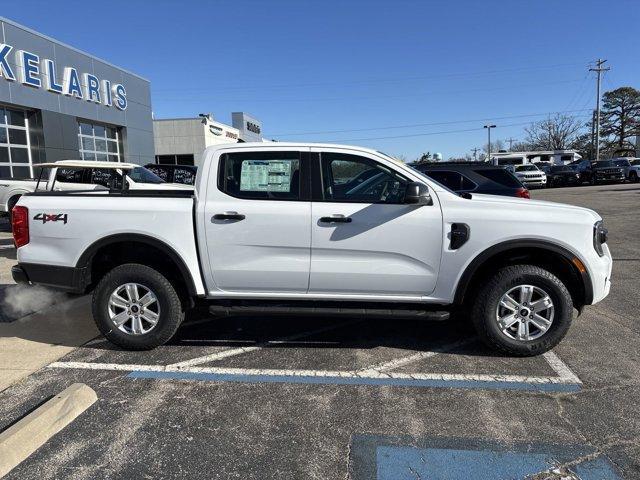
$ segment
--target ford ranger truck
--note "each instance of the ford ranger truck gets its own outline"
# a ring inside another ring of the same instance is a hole
[[[372,150],[357,147],[301,143],[245,143],[209,147],[203,153],[194,192],[129,190],[96,192],[36,192],[23,195],[14,210],[13,225],[18,263],[12,270],[14,280],[92,295],[93,318],[106,339],[128,350],[150,349],[169,341],[191,307],[206,305],[214,314],[256,310],[268,321],[267,313],[336,313],[418,317],[443,321],[452,312],[466,312],[480,338],[490,346],[511,355],[537,355],[550,349],[565,336],[576,310],[600,301],[609,294],[612,261],[601,216],[589,209],[548,202],[481,194],[459,195],[393,158]]]
[[[133,164],[102,161],[63,160],[53,163],[34,165],[34,167],[50,167],[49,173],[40,180],[36,179],[0,179],[0,212],[9,213],[21,195],[37,190],[52,190],[56,191],[77,190],[97,190],[109,188],[113,185],[122,184],[122,168],[131,170],[127,176],[127,187],[131,189],[184,189],[184,185],[167,183],[152,172],[143,167]]]

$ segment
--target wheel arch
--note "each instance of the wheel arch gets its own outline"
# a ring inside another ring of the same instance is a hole
[[[100,255],[119,247],[126,248],[135,247],[137,254],[141,252],[140,247],[147,249],[146,256],[148,257],[155,252],[163,253],[164,258],[156,258],[154,264],[168,258],[167,266],[172,266],[179,275],[179,279],[189,297],[197,296],[195,284],[193,277],[187,266],[173,247],[162,241],[147,235],[126,233],[111,235],[98,240],[85,249],[76,263],[76,268],[85,272],[85,287],[96,283],[99,279],[95,278],[93,270],[95,266],[94,262]],[[127,252],[121,257],[130,261],[135,261],[137,255]],[[145,254],[139,257],[144,258]]]
[[[492,246],[483,251],[474,258],[465,269],[457,284],[453,303],[458,306],[466,304],[474,290],[486,276],[498,268],[519,263],[529,263],[546,268],[564,281],[571,294],[575,305],[580,311],[583,306],[591,303],[593,299],[593,289],[591,279],[581,259],[564,247],[550,241],[532,239],[530,240],[513,240],[500,243]]]

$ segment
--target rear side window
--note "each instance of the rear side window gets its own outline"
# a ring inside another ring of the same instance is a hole
[[[192,185],[195,183],[196,171],[193,169],[183,168],[177,167],[179,168],[175,168],[172,182],[181,184]]]
[[[111,188],[118,189],[122,188],[122,180],[121,175],[117,172],[113,170],[107,169],[93,169],[91,176],[91,183],[94,184],[100,185],[107,188]]]
[[[148,165],[144,168],[146,168],[152,172],[166,182],[171,182],[172,180],[170,177],[170,170],[168,169],[163,168],[159,166],[152,165]]]
[[[452,171],[439,171],[434,170],[432,171],[426,171],[425,174],[439,183],[444,186],[455,192],[471,190],[475,188],[476,184],[460,173]]]
[[[504,169],[478,169],[476,173],[494,182],[509,188],[520,188],[521,186],[520,182],[513,174],[508,171]]]
[[[56,174],[56,182],[69,183],[82,183],[87,184],[91,183],[91,169],[69,168],[58,168]]]
[[[273,200],[300,200],[300,152],[239,152],[222,155],[221,160],[218,181],[218,186],[221,191],[237,198]]]

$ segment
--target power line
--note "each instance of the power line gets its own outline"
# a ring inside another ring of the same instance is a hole
[[[323,86],[335,86],[356,85],[400,82],[408,80],[423,80],[443,78],[448,78],[462,76],[466,77],[509,73],[512,72],[522,72],[535,71],[543,69],[556,69],[562,67],[571,67],[580,65],[584,65],[588,62],[574,62],[566,63],[537,66],[517,67],[505,69],[468,72],[445,73],[441,74],[422,76],[391,77],[380,79],[374,79],[334,82],[300,83],[282,84],[278,84],[255,86],[240,86],[216,87],[215,91],[235,91],[262,90],[274,88],[297,88]],[[210,91],[210,88],[196,87],[198,88],[180,88],[154,89],[155,92],[161,92],[180,91],[178,92],[191,91],[197,92],[204,91]]]
[[[331,140],[325,141],[328,143],[338,143],[364,141],[377,140],[395,139],[416,137],[437,135],[455,133],[459,133],[475,131],[480,131],[484,129],[484,127],[474,127],[476,128],[461,129],[444,131],[402,135],[392,136],[373,137],[349,139]],[[522,122],[516,123],[499,125],[497,128],[502,128],[507,127],[529,125],[531,122]],[[586,117],[583,115],[579,116],[579,118]]]
[[[580,112],[591,111],[591,109],[583,108],[583,109],[529,114],[512,115],[508,116],[492,117],[479,118],[466,120],[456,120],[439,122],[412,124],[387,126],[356,129],[351,129],[324,131],[305,132],[270,134],[268,136],[277,137],[287,137],[293,136],[316,135],[342,133],[359,132],[395,129],[445,125],[464,123],[471,123],[489,121],[531,117],[542,116],[547,116],[551,114],[570,113],[576,113]]]
[[[325,102],[332,101],[384,99],[411,98],[421,98],[426,95],[435,94],[441,95],[493,91],[499,91],[529,87],[534,87],[563,84],[574,83],[581,81],[581,79],[566,79],[557,81],[545,82],[540,82],[528,84],[517,84],[511,83],[505,86],[495,87],[442,91],[431,90],[427,92],[397,95],[376,95],[358,96],[322,97],[298,98],[262,98],[252,99],[248,98],[240,99],[224,99],[228,102],[232,101],[236,103],[245,102],[257,103],[310,102]],[[203,96],[199,95],[194,97],[188,97],[184,96],[176,97],[154,98],[154,102],[162,101],[160,102],[178,101],[183,103],[189,100],[203,100]]]

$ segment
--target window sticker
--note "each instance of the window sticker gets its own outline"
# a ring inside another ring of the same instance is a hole
[[[248,160],[242,162],[240,185],[240,191],[286,192],[290,192],[292,160]]]

